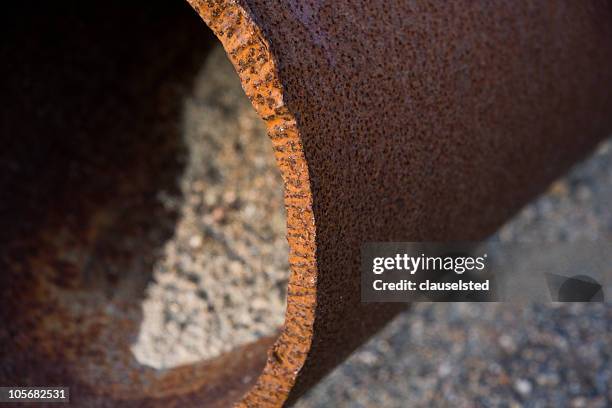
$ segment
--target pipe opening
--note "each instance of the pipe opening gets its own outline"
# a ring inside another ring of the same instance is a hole
[[[1,48],[3,77],[8,86],[3,95],[2,127],[3,148],[0,154],[0,227],[1,231],[0,346],[8,357],[1,362],[0,383],[26,385],[70,385],[72,401],[92,405],[110,400],[164,400],[181,396],[184,402],[225,404],[236,400],[252,385],[265,363],[266,353],[284,319],[286,289],[289,272],[282,181],[263,122],[252,108],[227,57],[206,26],[186,3],[149,2],[125,3],[112,1],[97,4],[45,5],[35,10],[19,5],[10,10],[9,35]]]

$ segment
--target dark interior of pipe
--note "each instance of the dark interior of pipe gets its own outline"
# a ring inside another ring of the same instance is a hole
[[[117,299],[138,304],[151,277],[151,265],[164,242],[171,236],[178,216],[155,199],[161,193],[179,194],[176,181],[185,166],[186,151],[180,137],[181,100],[216,40],[193,10],[184,2],[145,1],[127,2],[114,1],[31,4],[20,2],[4,12],[4,36],[0,50],[2,90],[0,169],[0,247],[0,299],[0,350],[16,353],[0,367],[0,383],[46,384],[76,381],[73,391],[87,391],[97,379],[120,385],[126,372],[109,376],[110,370],[132,370],[139,373],[146,397],[168,397],[143,386],[151,371],[132,362],[115,361],[101,349],[95,375],[69,366],[75,363],[62,361],[61,343],[54,338],[55,323],[45,321],[44,313],[67,316],[62,308],[42,311],[46,304],[38,304],[26,290],[38,274],[45,274],[54,287],[48,298],[69,291],[84,304],[93,299]],[[198,382],[209,385],[205,395],[221,394],[224,388],[231,388],[230,399],[238,398],[252,383],[263,366],[268,339],[248,347],[238,360],[226,356],[205,366],[189,368]],[[87,324],[85,315],[79,315],[78,321],[59,321],[57,331],[66,332],[70,350],[92,352],[82,344],[98,341],[102,335]],[[203,401],[203,387],[188,387],[179,381],[175,388],[193,400]],[[246,377],[233,380],[227,372],[242,364]],[[74,254],[75,260],[56,257],[60,246],[65,254]],[[43,362],[35,349],[51,350]],[[128,398],[132,389],[126,386],[118,399]],[[128,316],[137,323],[139,318],[137,309]],[[79,258],[77,247],[87,254],[87,259]],[[211,375],[211,367],[217,367],[217,374]],[[124,338],[133,338],[135,333],[127,333]],[[23,352],[32,345],[31,353]],[[126,329],[118,325],[118,333]]]

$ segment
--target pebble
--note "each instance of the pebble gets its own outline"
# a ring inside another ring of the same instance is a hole
[[[519,379],[515,381],[514,386],[517,392],[524,396],[528,396],[531,392],[532,390],[532,386],[530,382],[530,381],[523,379]]]

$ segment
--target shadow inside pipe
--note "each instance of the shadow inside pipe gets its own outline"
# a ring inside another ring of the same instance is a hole
[[[240,396],[255,380],[265,361],[265,351],[273,338],[253,342],[213,360],[165,370],[156,370],[138,363],[129,348],[137,336],[142,315],[141,304],[164,242],[171,238],[177,219],[176,209],[167,207],[159,196],[180,196],[177,180],[184,170],[187,153],[179,132],[182,102],[215,39],[185,2],[106,2],[12,6],[5,14],[5,37],[0,49],[2,90],[0,173],[0,386],[70,385],[72,402],[80,406],[133,406],[137,400],[148,406],[163,405],[170,401],[225,406]]]

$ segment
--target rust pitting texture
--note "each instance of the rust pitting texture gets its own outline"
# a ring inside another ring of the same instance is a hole
[[[359,248],[366,241],[475,240],[484,238],[609,133],[612,123],[612,17],[609,1],[488,2],[382,1],[352,3],[344,1],[192,1],[193,5],[225,46],[257,111],[266,119],[286,184],[292,272],[285,329],[271,351],[262,376],[241,404],[245,406],[274,406],[293,401],[399,311],[396,305],[361,305],[359,298]],[[278,113],[270,113],[264,102],[273,97]],[[258,86],[263,78],[269,86]]]
[[[10,244],[10,257],[0,259],[7,269],[0,292],[3,300],[2,319],[13,322],[0,338],[4,351],[17,355],[0,375],[14,379],[27,372],[29,382],[71,384],[74,395],[84,395],[75,403],[88,406],[224,406],[278,406],[292,402],[402,309],[400,305],[360,304],[359,249],[367,241],[476,240],[487,236],[604,137],[612,129],[612,12],[608,1],[491,2],[381,1],[219,1],[189,0],[191,4],[223,44],[257,113],[265,120],[284,182],[291,270],[285,326],[277,339],[265,339],[207,363],[170,370],[161,375],[136,365],[125,348],[137,317],[129,304],[119,305],[119,314],[84,306],[95,301],[77,264],[62,262],[58,254],[71,246],[69,242],[58,249],[49,244],[48,232],[62,230],[49,218],[40,227]],[[65,225],[67,239],[87,247],[105,227],[107,214],[85,219],[75,208],[73,223]],[[112,192],[139,191],[145,201],[147,186],[135,181],[117,183]],[[138,234],[146,221],[134,219],[118,235]],[[93,193],[88,202],[95,210],[100,198]],[[121,257],[121,251],[110,244],[110,256]],[[119,278],[104,275],[111,287]],[[261,374],[243,382],[244,373]],[[135,172],[140,175],[155,170],[144,167]],[[262,372],[264,349],[269,352]],[[155,208],[146,211],[155,219]]]

